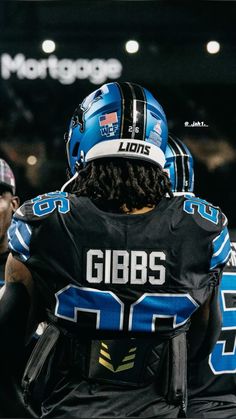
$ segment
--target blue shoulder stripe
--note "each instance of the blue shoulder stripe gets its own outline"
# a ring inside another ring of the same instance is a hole
[[[214,239],[212,243],[213,245],[213,254],[211,259],[210,268],[211,269],[213,269],[218,266],[226,263],[229,258],[231,254],[231,248],[228,230],[226,226],[224,228],[218,236]]]
[[[213,256],[217,254],[222,246],[222,245],[227,239],[229,235],[228,230],[225,226],[221,232],[213,241]]]
[[[26,223],[25,222],[18,219],[13,219],[10,226],[8,230],[8,244],[10,249],[17,254],[20,260],[25,261],[29,259],[30,255],[29,246],[32,233],[31,227]]]

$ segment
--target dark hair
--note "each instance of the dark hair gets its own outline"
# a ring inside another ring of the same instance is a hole
[[[79,174],[73,185],[72,192],[79,196],[86,196],[99,206],[106,209],[123,212],[121,207],[125,205],[129,211],[135,208],[139,209],[145,206],[151,206],[155,205],[167,194],[172,197],[171,185],[168,175],[158,166],[145,161],[124,159],[116,158],[112,159],[103,159],[95,160],[87,164],[83,169],[79,170]]]

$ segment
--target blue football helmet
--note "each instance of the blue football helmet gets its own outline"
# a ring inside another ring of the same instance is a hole
[[[169,134],[168,139],[165,155],[166,159],[165,168],[170,178],[172,187],[172,191],[176,193],[187,192],[193,192],[194,186],[194,177],[193,158],[187,146],[179,139],[173,134]]]
[[[166,117],[164,112],[161,106],[148,90],[136,84],[125,82],[123,83],[114,82],[105,84],[85,98],[75,111],[70,123],[69,130],[65,137],[66,142],[67,156],[71,174],[74,175],[79,166],[96,159],[107,157],[116,157],[140,159],[149,161],[163,167],[165,163],[165,151],[167,142],[168,132]]]

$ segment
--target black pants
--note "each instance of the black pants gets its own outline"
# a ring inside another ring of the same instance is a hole
[[[221,418],[226,419],[224,418],[229,418],[236,419],[236,403],[225,402],[219,401],[215,401],[207,400],[199,398],[200,399],[194,399],[189,401],[188,405],[187,416],[189,418],[203,418],[212,419]]]
[[[177,418],[180,410],[180,408],[173,405],[169,405],[164,398],[157,394],[154,385],[150,385],[144,388],[134,389],[120,389],[103,384],[93,384],[83,381],[76,385],[62,380],[44,403],[42,406],[42,418],[64,418],[68,417],[81,418],[146,418]]]

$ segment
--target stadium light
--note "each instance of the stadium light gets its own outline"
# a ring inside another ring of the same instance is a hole
[[[34,166],[37,162],[38,161],[36,156],[32,155],[30,155],[29,157],[28,155],[27,162],[30,166]]]
[[[215,54],[219,52],[220,50],[220,43],[216,41],[209,41],[206,45],[207,52],[211,54]]]
[[[138,52],[139,48],[139,43],[135,40],[130,40],[126,42],[125,47],[127,52],[131,54],[136,53]]]
[[[54,41],[52,40],[44,40],[42,43],[42,50],[46,53],[51,53],[55,51],[56,47],[56,45]]]

